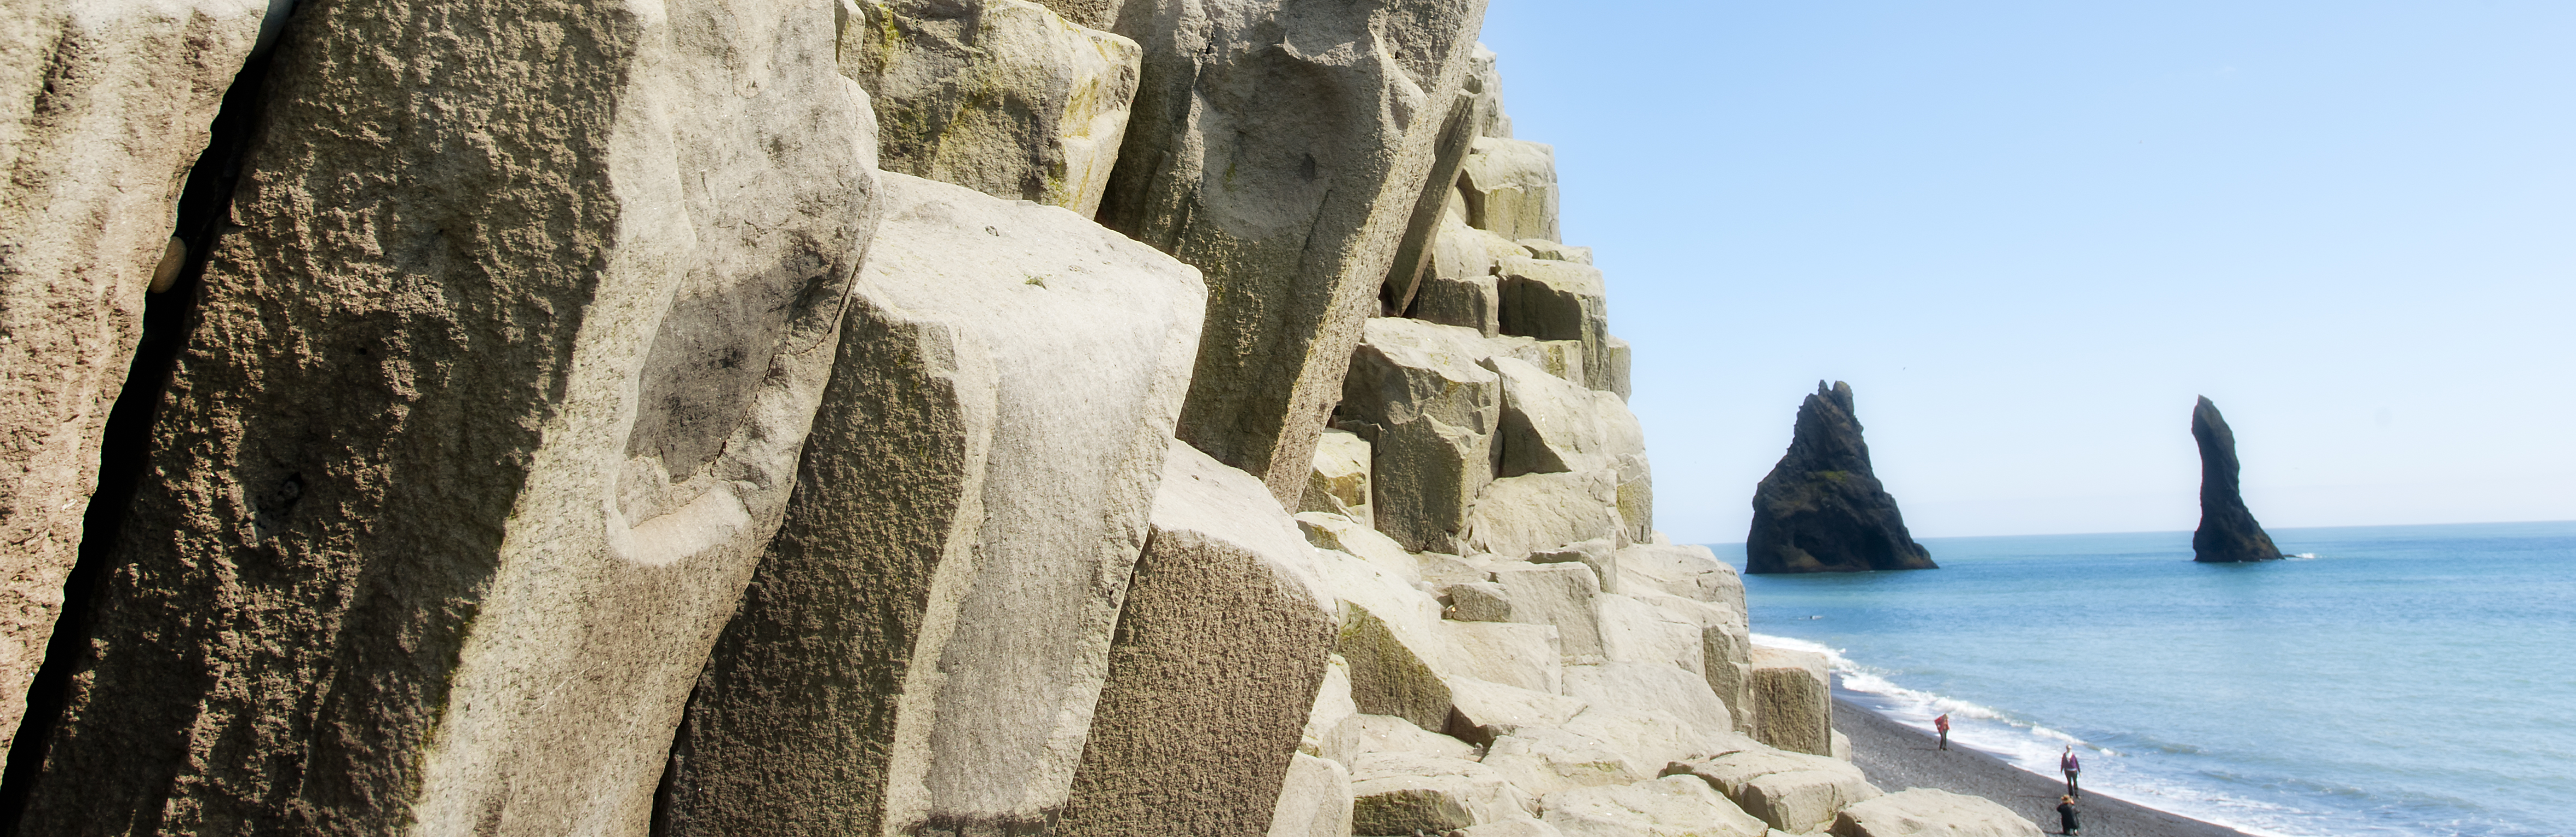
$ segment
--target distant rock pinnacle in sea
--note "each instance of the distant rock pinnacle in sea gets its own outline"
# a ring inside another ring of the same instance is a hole
[[[1820,380],[1818,392],[1806,398],[1797,415],[1795,435],[1786,455],[1760,483],[1753,501],[1755,514],[1747,540],[1748,573],[1841,572],[1937,568],[1925,548],[1911,539],[1895,502],[1875,478],[1860,424],[1855,420],[1852,388],[1840,381],[1828,388]]]
[[[2192,431],[2198,445],[2203,465],[2203,480],[2200,495],[2202,518],[2193,540],[2196,562],[2219,563],[2277,560],[2283,556],[2249,511],[2241,496],[2239,482],[2240,465],[2233,433],[2218,409],[2207,397],[2200,397],[2193,414]]]

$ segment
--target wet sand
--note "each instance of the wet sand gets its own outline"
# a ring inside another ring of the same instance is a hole
[[[2065,789],[2061,779],[2039,776],[1953,742],[1951,751],[1939,751],[1935,737],[1880,716],[1854,704],[1836,700],[1833,726],[1850,738],[1855,762],[1872,784],[1891,792],[1918,787],[1982,796],[2002,804],[2040,825],[2045,833],[2058,834],[2059,817],[2055,809]],[[2077,803],[2083,822],[2082,837],[2246,837],[2243,832],[2122,801],[2090,790]]]

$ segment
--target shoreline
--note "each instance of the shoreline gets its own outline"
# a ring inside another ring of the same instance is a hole
[[[1937,749],[1937,738],[1838,697],[1834,701],[1833,728],[1850,738],[1853,760],[1871,783],[1890,793],[1920,786],[1988,798],[2039,824],[2044,833],[2058,834],[2056,806],[2065,787],[2060,780],[2035,774],[1982,752],[1955,744],[1948,752]],[[2084,837],[2252,837],[2242,831],[2122,800],[2096,791],[2088,791],[2076,802],[2082,815]]]

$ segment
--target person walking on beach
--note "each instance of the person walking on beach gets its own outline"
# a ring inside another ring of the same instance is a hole
[[[2061,802],[2056,808],[2061,820],[2061,833],[2070,837],[2078,837],[2080,833],[2080,815],[2074,803],[2074,797],[2070,795],[2061,796]]]
[[[1949,717],[1946,713],[1936,717],[1934,723],[1939,736],[1939,749],[1947,750],[1948,737],[1951,727]]]
[[[2066,748],[2061,760],[2061,770],[2065,777],[2067,788],[2067,795],[2069,799],[2080,797],[2080,789],[2078,781],[2080,769],[2080,762],[2077,755],[2073,753],[2071,743]]]

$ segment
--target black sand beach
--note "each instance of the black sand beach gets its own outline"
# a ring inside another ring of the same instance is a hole
[[[2028,772],[1985,754],[1956,745],[1942,752],[1932,736],[1883,717],[1838,698],[1832,726],[1850,738],[1855,762],[1871,783],[1890,792],[1921,786],[1993,799],[2038,824],[2049,834],[2059,833],[2056,807],[2064,788],[2062,781]],[[2246,837],[2242,832],[2125,802],[2090,790],[2077,803],[2082,816],[2084,837]]]

